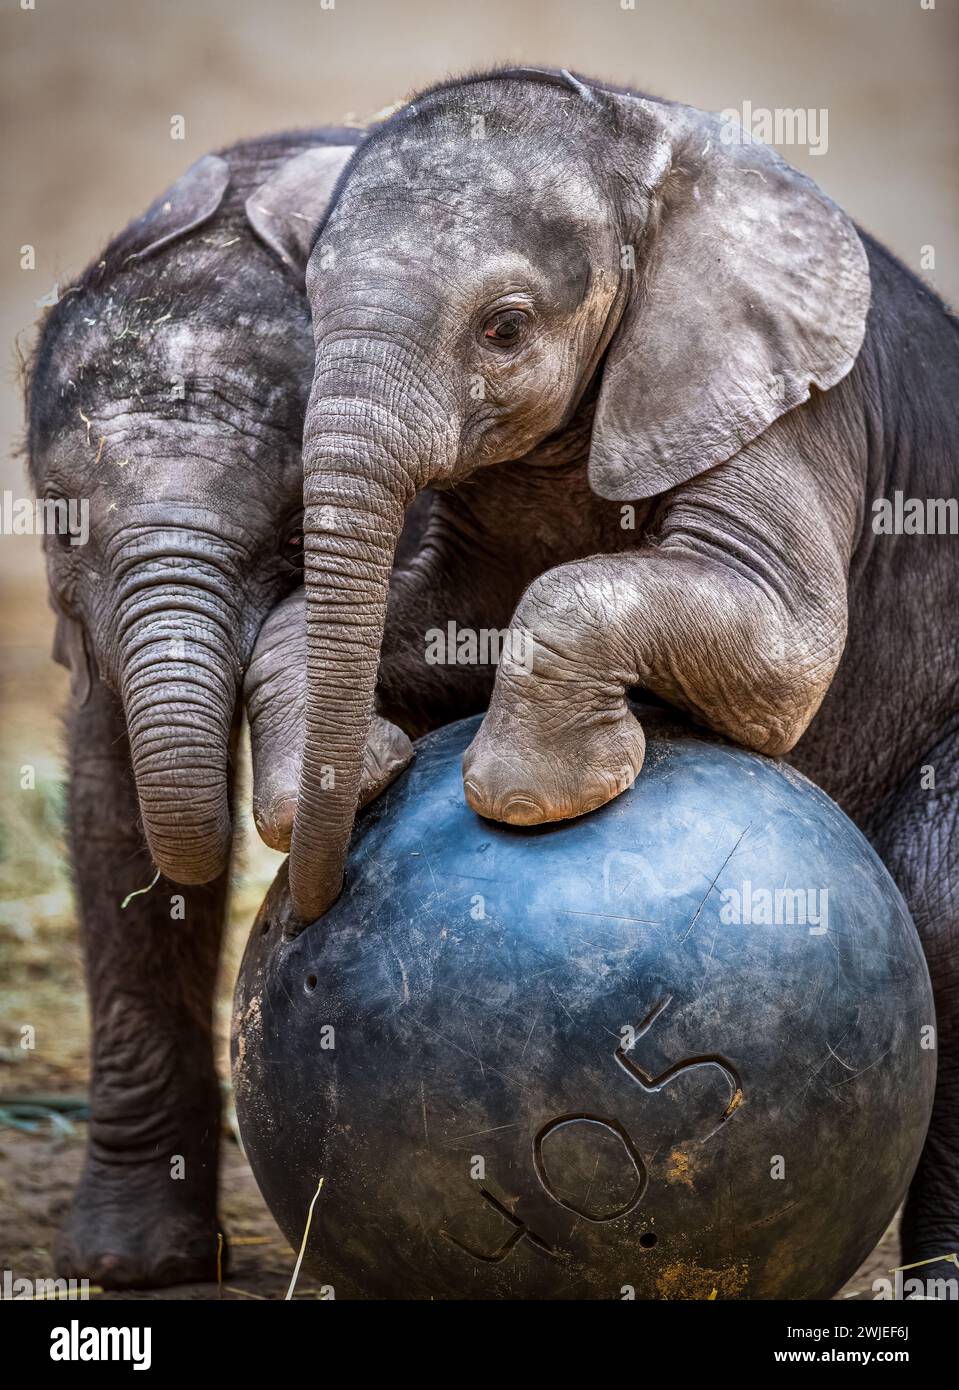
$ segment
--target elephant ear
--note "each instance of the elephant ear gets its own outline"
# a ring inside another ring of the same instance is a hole
[[[208,221],[218,210],[228,187],[230,176],[229,166],[225,160],[215,155],[206,155],[195,162],[129,229],[129,237],[140,244],[127,259],[141,261]]]
[[[593,427],[589,472],[592,489],[610,500],[640,499],[660,494],[736,454],[782,415],[809,398],[811,385],[826,391],[849,373],[863,340],[870,295],[868,260],[854,225],[817,185],[739,128],[692,108],[604,92],[605,101],[615,105],[622,142],[625,181],[635,203],[624,211],[634,225],[649,228],[637,250],[626,306],[607,353]]]
[[[287,161],[249,197],[245,206],[248,219],[258,236],[296,277],[302,281],[317,230],[324,216],[341,173],[355,151],[355,145],[312,147]]]
[[[79,705],[85,704],[90,697],[94,676],[94,663],[82,623],[78,620],[58,611],[56,615],[56,622],[52,654],[54,661],[68,669],[71,677],[71,698]]]

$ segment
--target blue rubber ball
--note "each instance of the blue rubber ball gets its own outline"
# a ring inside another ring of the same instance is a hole
[[[649,752],[637,784],[619,799],[587,817],[532,830],[479,819],[464,802],[459,761],[479,722],[467,719],[422,739],[413,766],[358,819],[343,895],[325,917],[290,939],[285,867],[272,887],[252,931],[237,987],[233,1043],[237,1112],[244,1145],[265,1199],[294,1249],[299,1247],[319,1180],[306,1263],[336,1297],[547,1299],[829,1298],[873,1248],[906,1192],[929,1123],[935,1078],[935,1018],[930,983],[917,936],[900,893],[866,839],[825,794],[790,768],[644,712]]]

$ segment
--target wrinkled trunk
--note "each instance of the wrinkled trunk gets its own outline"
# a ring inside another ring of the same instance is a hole
[[[404,516],[403,501],[367,481],[348,487],[344,477],[319,471],[310,480],[324,500],[309,501],[304,514],[307,615],[307,699],[303,765],[291,845],[290,882],[294,908],[303,922],[321,915],[341,891],[344,860],[358,800],[364,754],[370,725],[392,563]]]
[[[236,616],[215,584],[205,587],[194,578],[174,583],[155,562],[127,577],[127,595],[120,605],[119,686],[128,728],[134,772],[144,831],[155,865],[166,877],[183,884],[201,884],[216,878],[227,866],[231,837],[228,773],[230,740],[239,682],[239,664],[235,651]]]
[[[428,418],[417,406],[412,374],[399,360],[400,354],[377,343],[350,348],[341,342],[318,365],[304,440],[304,537],[307,614],[307,705],[303,768],[291,842],[290,885],[294,910],[303,922],[314,920],[330,906],[342,888],[343,866],[357,804],[367,735],[371,721],[391,570],[406,510],[417,490],[429,481],[414,423]]]

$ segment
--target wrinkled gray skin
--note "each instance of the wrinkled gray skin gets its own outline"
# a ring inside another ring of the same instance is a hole
[[[577,815],[613,797],[641,771],[645,739],[624,698],[638,685],[750,748],[790,756],[868,830],[904,889],[923,938],[938,997],[940,1082],[935,1117],[905,1217],[906,1258],[929,1258],[959,1247],[959,849],[956,832],[957,669],[956,538],[874,535],[870,502],[899,488],[918,497],[954,495],[959,389],[956,326],[937,299],[769,148],[729,144],[715,120],[691,109],[583,86],[565,74],[499,73],[430,91],[379,128],[350,164],[307,270],[317,363],[304,436],[307,638],[304,769],[293,823],[290,930],[322,913],[339,892],[379,670],[378,710],[414,733],[490,698],[489,713],[464,762],[466,797],[481,814],[524,825]],[[490,670],[425,666],[425,630],[451,620],[464,627],[521,627],[532,638],[532,671],[502,664],[490,692]],[[391,563],[407,506],[427,483],[439,489],[421,554],[389,590]],[[921,767],[935,765],[936,792],[922,790]],[[635,507],[635,529],[623,529],[623,504]],[[337,770],[333,790],[318,775],[328,764]]]
[[[261,140],[200,160],[69,289],[44,323],[29,382],[29,457],[37,495],[90,499],[90,539],[84,547],[53,536],[45,541],[52,604],[57,612],[56,656],[71,668],[69,840],[85,949],[92,1018],[92,1112],[86,1170],[57,1246],[57,1270],[107,1286],[160,1284],[213,1276],[217,1264],[216,1174],[220,1105],[210,1037],[211,1007],[232,840],[233,765],[243,683],[251,721],[256,819],[268,844],[288,847],[296,775],[277,753],[291,745],[287,671],[301,663],[302,627],[285,595],[301,581],[301,433],[314,356],[301,280],[305,258],[294,234],[281,249],[270,234],[271,201],[280,195],[309,228],[318,216],[358,133],[336,130]],[[408,739],[381,721],[372,730],[363,795],[368,798],[409,756]],[[125,896],[150,884],[159,869],[159,883],[121,909]],[[185,1160],[182,1179],[170,1179],[174,1154]]]

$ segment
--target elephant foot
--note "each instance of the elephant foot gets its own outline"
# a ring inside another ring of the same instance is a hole
[[[195,1202],[175,1190],[180,1184],[170,1178],[168,1169],[158,1179],[153,1168],[148,1174],[137,1164],[102,1165],[95,1162],[88,1164],[56,1242],[54,1254],[56,1271],[60,1277],[84,1278],[106,1289],[151,1288],[217,1280],[219,1229],[215,1209],[197,1209]],[[220,1258],[221,1274],[227,1271],[227,1246],[224,1238]]]
[[[519,826],[530,826],[580,816],[605,804],[630,787],[643,766],[646,740],[639,722],[624,705],[622,711],[605,712],[600,716],[577,715],[571,722],[513,717],[509,710],[492,708],[463,758],[464,788],[468,804],[481,816]]]

